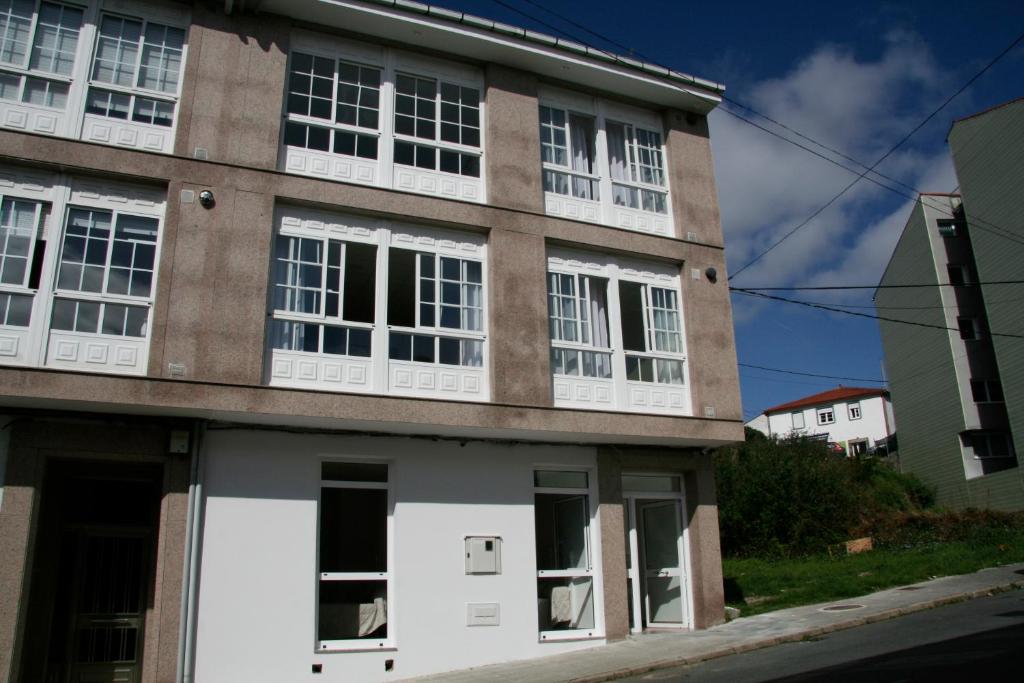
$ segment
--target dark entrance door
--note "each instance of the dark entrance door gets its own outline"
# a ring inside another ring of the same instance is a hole
[[[144,623],[152,588],[152,566],[161,491],[161,466],[145,464],[51,459],[47,464],[34,557],[20,680],[25,683],[135,683],[141,679]]]

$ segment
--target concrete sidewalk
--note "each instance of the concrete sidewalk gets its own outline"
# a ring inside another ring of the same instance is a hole
[[[835,602],[792,608],[736,620],[710,629],[695,632],[646,634],[592,649],[561,655],[488,666],[407,680],[455,683],[595,683],[698,662],[825,634],[977,597],[1024,587],[1024,563],[981,570],[973,574],[945,577]]]

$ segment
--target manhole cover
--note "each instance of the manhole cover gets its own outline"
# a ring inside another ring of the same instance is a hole
[[[864,607],[864,605],[854,604],[844,604],[840,605],[835,605],[822,608],[821,611],[827,612],[831,612],[846,611],[851,610],[860,609]]]

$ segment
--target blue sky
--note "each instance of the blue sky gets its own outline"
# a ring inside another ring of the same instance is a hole
[[[559,31],[531,19],[539,19],[586,43],[619,53],[624,50],[563,21],[553,13],[567,17],[657,63],[725,84],[728,96],[858,160],[873,163],[1024,31],[1024,3],[1016,1],[832,3],[814,2],[765,3],[761,2],[705,3],[657,1],[612,2],[607,0],[437,0],[434,4],[557,35]],[[712,143],[729,267],[732,272],[814,212],[850,182],[853,175],[717,110],[711,117]],[[913,202],[863,180],[836,203],[731,283],[739,287],[877,284]],[[733,295],[733,305],[739,362],[749,364],[854,378],[882,379],[882,350],[876,321]],[[951,192],[958,186],[944,139],[954,119],[1024,95],[1024,46],[1022,42],[877,168],[881,172],[920,191]],[[830,388],[837,384],[874,386],[878,383],[818,379],[740,368],[745,419],[751,418],[769,406]],[[789,293],[793,298],[854,306],[850,309],[872,314],[870,293]]]

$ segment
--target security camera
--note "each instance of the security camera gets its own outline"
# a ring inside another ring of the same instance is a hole
[[[208,209],[212,208],[215,204],[214,196],[212,192],[208,190],[204,190],[199,193],[199,201],[202,207]]]

